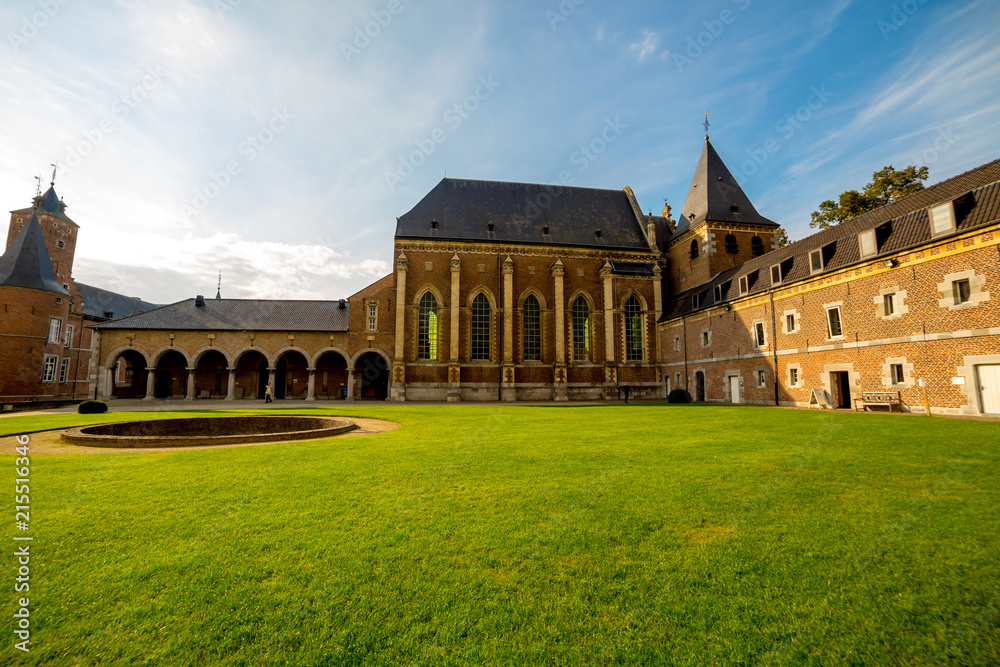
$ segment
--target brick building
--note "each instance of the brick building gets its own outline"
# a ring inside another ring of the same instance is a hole
[[[75,282],[72,272],[79,226],[65,214],[66,206],[54,192],[54,183],[46,192],[35,197],[31,208],[12,211],[5,253],[0,258],[0,359],[0,402],[5,410],[19,406],[58,403],[86,399],[90,390],[92,331],[87,325],[153,307],[148,303]]]

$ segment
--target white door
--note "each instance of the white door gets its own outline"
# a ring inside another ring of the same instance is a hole
[[[730,388],[730,397],[733,404],[740,404],[740,378],[737,376],[729,376]]]
[[[983,365],[977,366],[980,388],[983,413],[1000,414],[1000,364],[996,365]]]

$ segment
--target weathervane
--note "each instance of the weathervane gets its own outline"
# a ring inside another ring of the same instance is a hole
[[[221,285],[222,271],[220,270],[218,278],[217,292],[216,299],[221,299]]]
[[[708,119],[709,111],[705,111],[705,117],[704,126],[706,135],[705,138],[707,140],[709,139],[708,132],[710,124]]]
[[[58,166],[58,162],[56,162],[49,165],[53,167],[52,178],[50,185],[54,186],[54,184],[56,177]]]
[[[36,180],[36,198],[41,196],[41,177],[40,173],[34,177]]]

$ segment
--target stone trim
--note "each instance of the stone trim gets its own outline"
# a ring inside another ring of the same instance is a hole
[[[789,310],[785,310],[782,315],[781,319],[782,333],[786,335],[790,335],[798,333],[801,329],[801,316],[795,308]],[[787,319],[789,315],[794,316],[795,328],[791,330],[788,330],[787,325]]]
[[[943,296],[938,302],[940,307],[954,310],[974,307],[990,299],[989,292],[982,289],[986,281],[986,275],[977,275],[974,269],[964,271],[948,274],[943,277],[943,282],[937,284],[937,289]],[[953,292],[953,283],[968,278],[970,285],[970,301],[956,305]]]
[[[790,388],[800,388],[804,386],[804,379],[802,371],[802,363],[795,363],[793,364],[787,364],[785,373],[786,379],[786,386]],[[793,369],[797,371],[796,376],[797,374],[796,382],[791,382],[791,372]]]
[[[908,313],[909,309],[905,302],[907,295],[907,291],[899,289],[898,285],[893,285],[880,290],[878,296],[873,297],[873,301],[876,307],[876,316],[884,320],[888,320],[897,319]],[[884,297],[890,294],[894,296],[893,303],[894,313],[890,315],[886,316],[884,310]]]
[[[915,382],[912,376],[914,364],[907,362],[906,357],[891,357],[886,359],[882,367],[881,383],[888,389],[904,389],[913,387]],[[893,384],[892,379],[890,366],[894,364],[900,364],[903,366],[904,380],[903,384]]]
[[[1000,364],[1000,355],[968,355],[963,357],[963,365],[956,368],[956,376],[965,378],[965,384],[959,386],[962,393],[966,398],[967,404],[958,409],[960,414],[973,415],[983,415],[979,386],[979,379],[975,366]]]

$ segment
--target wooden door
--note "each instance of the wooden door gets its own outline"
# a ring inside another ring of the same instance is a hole
[[[982,407],[982,412],[990,414],[1000,414],[1000,364],[994,365],[983,365],[977,366],[978,375],[980,386],[980,392]]]

